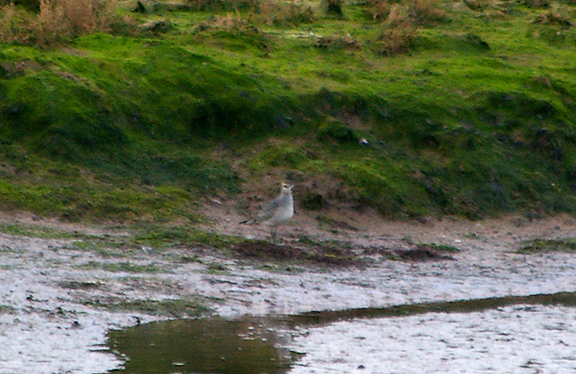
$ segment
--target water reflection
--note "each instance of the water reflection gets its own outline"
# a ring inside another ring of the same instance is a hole
[[[109,346],[114,353],[128,358],[125,367],[114,372],[137,374],[204,373],[235,374],[272,374],[288,372],[292,363],[290,352],[282,348],[289,346],[290,332],[298,326],[310,326],[325,325],[336,321],[343,320],[405,316],[435,312],[453,313],[474,312],[517,304],[538,305],[553,305],[576,306],[576,292],[562,292],[553,294],[543,294],[524,296],[513,296],[483,299],[425,303],[378,308],[364,308],[340,311],[311,312],[293,316],[258,318],[252,317],[231,321],[218,318],[157,322],[109,332]]]
[[[115,353],[124,355],[129,358],[124,368],[114,372],[144,374],[193,373],[219,373],[223,374],[234,373],[256,374],[269,373],[285,373],[290,367],[288,354],[277,349],[283,336],[278,330],[278,323],[272,324],[262,319],[253,318],[241,320],[230,321],[217,318],[212,319],[180,320],[157,322],[109,332],[109,345]]]

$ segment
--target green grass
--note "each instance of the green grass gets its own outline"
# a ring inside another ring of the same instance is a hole
[[[101,237],[94,235],[92,235],[76,231],[68,231],[26,224],[8,223],[0,223],[0,232],[7,234],[19,236],[23,236],[46,239],[78,239],[83,240],[98,239]]]
[[[266,23],[247,5],[229,17],[227,7],[192,11],[169,11],[165,6],[144,14],[118,10],[138,24],[157,19],[169,19],[171,27],[163,32],[101,33],[73,38],[68,45],[41,49],[15,43],[0,44],[0,210],[22,211],[74,221],[199,222],[198,207],[203,196],[234,197],[239,192],[257,185],[272,169],[292,176],[296,184],[332,179],[342,183],[342,193],[333,197],[322,183],[309,192],[303,207],[313,210],[344,202],[359,209],[369,206],[392,218],[457,215],[475,219],[507,212],[541,215],[576,211],[573,191],[576,179],[576,61],[573,57],[576,34],[573,28],[532,22],[545,10],[512,3],[499,14],[491,3],[483,13],[440,0],[433,3],[444,11],[442,18],[419,24],[406,53],[385,57],[379,38],[383,28],[392,26],[367,18],[367,5],[355,2],[345,4],[343,17],[326,17],[312,0],[314,19]],[[561,3],[567,17],[574,17],[574,4]],[[183,232],[164,233],[155,236],[182,239]],[[187,242],[210,240],[183,238]],[[155,241],[150,232],[146,241]]]
[[[99,300],[85,302],[85,304],[96,308],[102,308],[114,312],[122,311],[123,312],[129,311],[138,312],[154,315],[167,316],[180,318],[185,317],[200,317],[209,314],[210,309],[202,304],[199,300],[183,300],[177,299],[171,300],[169,299],[160,301],[154,300],[145,300],[123,301],[111,300],[103,302]]]
[[[152,264],[143,265],[131,263],[130,261],[109,263],[98,262],[94,261],[91,261],[84,264],[78,266],[78,268],[83,269],[102,269],[106,271],[113,272],[145,273],[153,274],[166,272],[166,268]]]
[[[576,239],[572,238],[567,238],[563,239],[535,239],[523,242],[521,247],[519,250],[520,253],[530,254],[541,253],[555,252],[576,253]]]
[[[419,243],[418,245],[417,243],[417,248],[421,249],[422,248],[426,248],[435,250],[439,252],[445,252],[456,253],[461,251],[456,247],[449,245],[440,244],[432,243]]]

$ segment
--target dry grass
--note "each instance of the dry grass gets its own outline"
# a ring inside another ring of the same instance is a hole
[[[392,4],[386,18],[384,27],[378,38],[379,42],[378,53],[385,56],[390,56],[409,52],[412,44],[417,34],[417,24],[415,20],[412,16],[412,10],[409,5],[401,4]]]
[[[411,4],[410,13],[412,18],[415,20],[417,24],[422,25],[434,24],[434,23],[442,21],[446,18],[446,11],[439,6],[437,0],[414,0]]]
[[[39,14],[30,14],[17,10],[12,4],[2,7],[0,22],[0,36],[4,42],[18,42],[43,47],[64,42],[79,36],[101,31],[110,31],[111,24],[116,21],[115,11],[116,7],[116,0],[41,0]]]
[[[195,32],[211,30],[216,30],[230,32],[248,31],[252,32],[256,32],[258,31],[256,27],[250,24],[250,22],[245,19],[243,19],[238,11],[233,13],[229,13],[225,15],[217,15],[199,23],[195,28]]]
[[[239,31],[244,31],[248,29],[252,29],[248,21],[242,18],[238,11],[233,14],[229,13],[224,16],[215,16],[211,24],[212,28],[215,28],[224,31],[232,32]]]
[[[16,8],[13,3],[3,7],[0,13],[0,39],[4,41],[15,41],[15,35],[18,34],[16,23]]]
[[[504,18],[510,14],[513,8],[514,2],[506,0],[463,0],[464,4],[466,4],[470,9],[481,13],[484,17],[493,18]]]
[[[378,38],[378,53],[387,56],[401,54],[409,52],[420,26],[427,26],[442,21],[446,19],[446,11],[440,7],[438,0],[422,0],[402,1],[398,2],[393,0],[369,0],[367,10],[367,14],[375,21],[382,22],[384,27]]]
[[[369,0],[367,3],[366,14],[373,20],[379,22],[387,22],[400,16],[406,17],[411,17],[414,22],[421,25],[427,25],[445,19],[446,15],[446,11],[440,7],[438,0],[414,0],[410,1],[378,0]],[[401,16],[398,11],[402,12]]]
[[[398,19],[394,25],[385,27],[380,34],[379,39],[378,54],[385,56],[390,56],[407,53],[409,52],[413,42],[417,35],[417,27],[412,23],[408,21],[399,21]]]
[[[310,5],[306,4],[304,0],[292,0],[288,2],[284,2],[272,0],[261,0],[258,5],[257,13],[252,16],[257,19],[255,20],[268,25],[285,26],[297,25],[303,23],[309,23],[314,21],[316,17],[314,11]]]
[[[545,25],[559,26],[563,28],[570,28],[573,24],[572,19],[569,8],[562,6],[558,4],[553,4],[551,9],[544,11],[537,16],[532,22],[536,24]]]

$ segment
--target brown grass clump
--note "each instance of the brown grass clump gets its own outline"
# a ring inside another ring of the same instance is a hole
[[[7,42],[16,41],[16,35],[20,33],[18,29],[17,22],[17,9],[13,3],[2,7],[0,14],[0,39]]]
[[[216,30],[230,32],[238,32],[243,31],[258,32],[258,29],[245,19],[243,19],[238,11],[234,13],[229,13],[223,16],[217,15],[201,22],[195,27],[195,31],[200,31]]]
[[[312,7],[304,2],[304,0],[292,0],[288,2],[280,2],[272,0],[263,0],[259,2],[256,14],[253,16],[260,22],[268,25],[285,26],[297,25],[303,23],[310,23],[316,18]]]
[[[428,25],[445,19],[447,12],[438,5],[438,0],[414,0],[410,1],[406,0],[401,2],[390,0],[369,0],[366,12],[369,17],[375,21],[382,22],[390,22],[395,20],[399,17],[412,19],[410,20],[419,25]]]
[[[112,23],[116,21],[115,11],[116,7],[116,0],[41,0],[39,12],[35,14],[30,14],[17,10],[12,4],[4,6],[0,14],[0,36],[4,42],[18,42],[40,46],[46,46],[61,43],[79,36],[101,31],[110,31]]]
[[[464,4],[468,6],[469,9],[482,13],[482,16],[492,18],[504,18],[511,13],[515,2],[504,0],[463,0]]]
[[[443,8],[438,7],[437,0],[415,0],[411,3],[410,14],[417,24],[422,25],[426,25],[435,23],[443,21],[446,17],[446,12]]]
[[[438,6],[438,0],[419,0],[395,2],[392,0],[368,0],[367,14],[375,21],[382,22],[384,27],[378,38],[378,53],[386,56],[390,56],[409,52],[414,40],[416,38],[419,26],[425,26],[442,21],[446,18],[446,14],[445,10]]]
[[[535,24],[546,25],[559,26],[563,28],[569,28],[574,25],[568,11],[561,7],[556,6],[551,9],[544,11],[537,16],[537,17],[531,22]]]
[[[415,25],[409,22],[403,22],[397,24],[392,27],[387,27],[383,29],[379,36],[379,44],[378,53],[384,56],[390,56],[408,53],[417,35],[417,29]]]
[[[379,44],[378,53],[385,56],[389,56],[408,53],[412,44],[417,35],[417,24],[411,16],[409,6],[398,4],[391,5],[391,7],[383,29],[378,38]]]

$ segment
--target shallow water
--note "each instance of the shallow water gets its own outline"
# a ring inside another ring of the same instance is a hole
[[[552,294],[544,294],[429,303],[423,303],[381,308],[367,308],[338,311],[311,312],[290,316],[248,317],[237,320],[226,320],[219,318],[157,322],[109,332],[109,345],[112,351],[122,357],[128,358],[124,367],[114,372],[138,374],[198,373],[245,374],[268,373],[287,373],[298,361],[299,355],[289,350],[292,338],[305,339],[307,333],[302,333],[303,328],[326,326],[341,321],[362,321],[376,318],[401,317],[438,313],[472,313],[499,309],[514,305],[523,305],[522,310],[528,305],[559,305],[573,309],[576,305],[576,292],[563,292]],[[340,339],[337,333],[332,339]],[[330,337],[324,344],[330,344]],[[407,324],[406,329],[412,328]]]
[[[280,341],[282,335],[277,332],[278,324],[276,320],[260,318],[248,318],[230,321],[219,318],[176,320],[150,323],[120,330],[112,330],[109,334],[109,344],[113,352],[129,358],[123,369],[113,372],[150,374],[173,373],[207,373],[235,374],[285,373],[289,368],[290,359],[277,347],[283,345]]]

